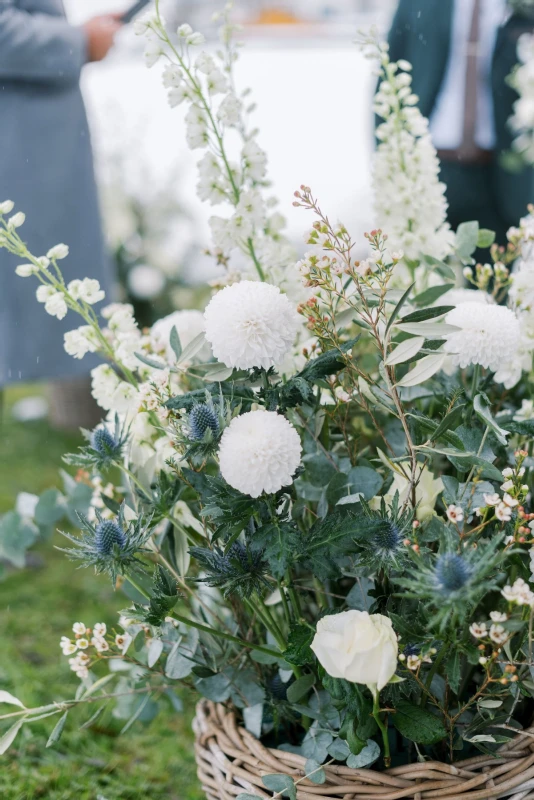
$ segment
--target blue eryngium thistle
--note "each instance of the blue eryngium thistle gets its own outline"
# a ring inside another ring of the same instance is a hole
[[[429,630],[435,629],[441,635],[451,625],[460,625],[464,623],[473,609],[488,592],[498,589],[502,566],[502,562],[508,555],[500,549],[504,535],[494,535],[489,540],[479,539],[476,548],[469,543],[460,543],[445,530],[441,538],[439,551],[436,555],[423,548],[418,553],[406,548],[413,560],[413,566],[400,575],[393,577],[394,582],[403,589],[403,597],[415,599],[431,612],[429,623]],[[425,533],[424,528],[420,535],[424,537]]]
[[[454,553],[446,553],[438,557],[435,568],[435,575],[437,588],[443,593],[448,594],[461,590],[466,586],[472,575],[472,568],[463,557]]]
[[[387,507],[383,498],[379,510],[372,510],[365,501],[361,501],[361,508],[364,513],[358,516],[355,522],[355,542],[361,549],[360,563],[375,569],[397,569],[407,553],[403,543],[411,527],[412,517],[411,511],[403,512],[399,509],[399,497],[397,492],[392,502],[391,507]]]
[[[102,556],[106,556],[112,554],[116,549],[119,553],[123,551],[127,543],[127,539],[126,534],[119,524],[112,520],[104,520],[96,526],[94,545],[98,553]]]
[[[89,443],[77,453],[64,456],[64,460],[69,464],[86,468],[92,468],[103,469],[121,461],[123,449],[129,435],[120,425],[117,413],[115,417],[114,431],[112,433],[105,424],[100,425],[90,433],[85,433]]]
[[[126,575],[135,568],[137,571],[142,570],[142,563],[136,555],[147,550],[144,546],[152,534],[151,521],[140,517],[134,523],[126,524],[124,517],[124,503],[116,520],[105,520],[96,509],[97,525],[92,524],[83,514],[77,513],[82,529],[78,537],[62,532],[75,546],[71,548],[60,548],[73,560],[79,560],[81,567],[94,566],[96,572],[109,574],[114,585],[118,575]]]
[[[206,404],[198,404],[193,407],[189,415],[189,426],[191,438],[196,441],[201,441],[204,437],[207,431],[211,431],[214,437],[218,434],[220,426],[218,418],[214,408]]]
[[[117,448],[117,443],[107,428],[102,426],[95,429],[91,434],[90,443],[92,448],[99,453],[105,456],[113,452]]]

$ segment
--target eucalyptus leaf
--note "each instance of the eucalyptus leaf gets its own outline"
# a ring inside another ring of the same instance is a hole
[[[319,785],[325,783],[326,779],[326,774],[324,770],[321,765],[313,759],[307,759],[304,768],[305,774],[308,779],[313,783]]]
[[[500,444],[505,445],[507,444],[507,437],[511,433],[499,426],[493,417],[489,406],[481,394],[477,394],[474,399],[473,404],[474,411],[477,415],[493,432]]]
[[[68,714],[68,711],[65,712],[58,721],[48,739],[46,746],[48,748],[56,744],[60,739],[64,729]]]
[[[406,340],[398,345],[393,352],[392,351],[385,360],[386,365],[390,366],[403,363],[411,360],[421,349],[424,345],[425,341],[425,337],[415,337]]]
[[[24,719],[19,719],[15,724],[10,727],[0,738],[0,755],[3,755],[8,749],[14,741],[24,722]]]
[[[367,767],[376,761],[380,755],[380,747],[374,740],[368,739],[365,747],[356,755],[350,754],[347,759],[347,766],[353,769],[357,769]]]
[[[182,347],[179,335],[176,326],[173,326],[170,333],[170,345],[172,349],[177,360],[179,360],[182,353]]]
[[[438,354],[426,356],[417,363],[397,384],[399,386],[414,386],[422,383],[430,378],[441,369],[445,361],[446,357],[446,353],[438,353]]]
[[[291,800],[297,800],[296,786],[292,777],[284,774],[270,774],[262,776],[262,780],[265,786],[270,790],[281,794],[282,797],[287,797]]]

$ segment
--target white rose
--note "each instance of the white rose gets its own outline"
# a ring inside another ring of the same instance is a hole
[[[398,648],[397,638],[389,618],[379,614],[370,615],[366,612],[355,610],[349,610],[338,614],[325,616],[318,622],[315,636],[311,647],[321,664],[329,675],[333,677],[368,686],[373,693],[382,689],[394,675],[397,666]]]

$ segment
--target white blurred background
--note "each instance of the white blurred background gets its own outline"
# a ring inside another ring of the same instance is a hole
[[[356,239],[373,226],[370,192],[370,158],[373,146],[370,101],[375,81],[369,65],[352,42],[358,29],[377,25],[385,34],[395,0],[241,0],[234,4],[234,18],[246,26],[241,37],[247,42],[235,69],[239,88],[251,87],[257,108],[252,118],[261,131],[258,142],[268,153],[272,193],[280,199],[279,209],[288,219],[288,233],[301,251],[303,244],[302,235],[311,222],[305,211],[292,207],[293,193],[303,182],[310,186],[331,219],[344,221]],[[89,113],[100,179],[108,194],[104,207],[112,238],[120,237],[129,223],[127,213],[117,194],[121,192],[146,204],[161,202],[161,194],[176,196],[177,208],[166,258],[179,265],[187,282],[206,279],[213,267],[201,253],[208,240],[206,220],[217,208],[201,204],[195,194],[197,151],[189,151],[185,144],[183,108],[169,109],[160,78],[160,64],[148,70],[143,63],[143,44],[129,27],[122,31],[113,52],[104,62],[84,68],[83,87]],[[187,21],[208,36],[207,48],[215,46],[215,29],[210,19],[213,12],[222,8],[224,0],[162,0],[164,17],[172,28]],[[129,0],[64,0],[70,21],[77,24],[96,14],[123,10],[131,5]]]

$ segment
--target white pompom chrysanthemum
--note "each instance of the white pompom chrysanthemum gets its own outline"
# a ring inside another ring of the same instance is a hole
[[[235,367],[241,369],[260,367],[267,369],[281,362],[293,344],[300,322],[298,314],[286,296],[274,285],[253,281],[242,281],[226,287],[217,293],[208,304],[204,314],[206,338],[212,346],[215,357],[228,367]]]
[[[224,432],[219,449],[220,472],[229,485],[243,493],[257,498],[262,492],[273,493],[292,483],[294,473],[300,463],[301,453],[301,445],[300,438],[296,430],[285,417],[270,411],[256,410],[241,415],[235,418]]]
[[[459,305],[447,314],[446,323],[457,327],[460,329],[448,335],[444,347],[445,352],[451,354],[455,365],[464,368],[470,365],[479,365],[494,372],[507,368],[512,360],[517,358],[521,343],[520,325],[517,317],[513,311],[503,306],[473,302],[466,302]]]

